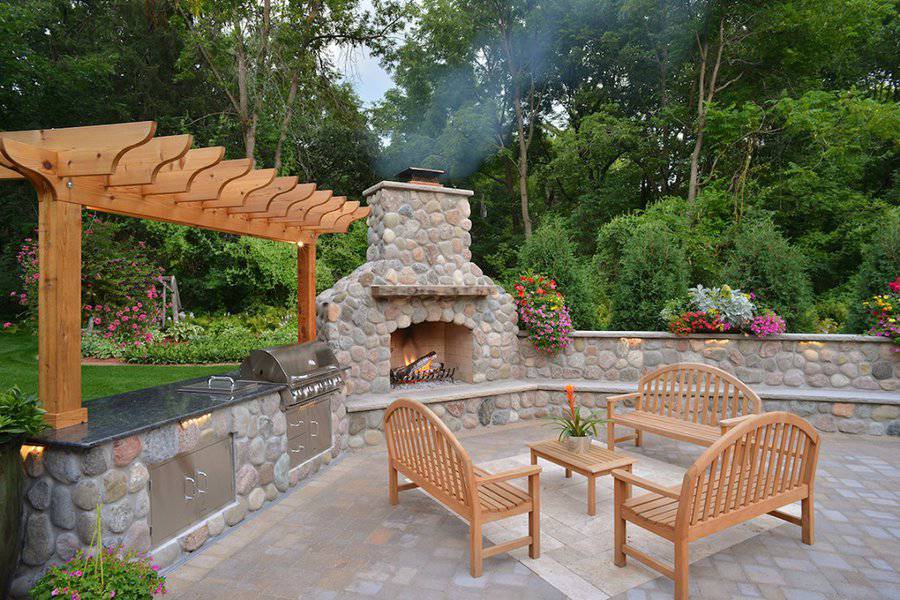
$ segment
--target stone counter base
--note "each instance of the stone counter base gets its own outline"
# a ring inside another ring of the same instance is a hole
[[[171,424],[141,434],[100,445],[87,451],[57,447],[33,450],[25,459],[26,481],[24,546],[12,590],[12,598],[23,598],[49,566],[69,561],[79,550],[87,550],[95,531],[97,504],[101,506],[102,538],[105,547],[121,545],[130,550],[150,552],[155,563],[163,567],[173,564],[245,519],[248,514],[263,509],[303,479],[326,465],[346,447],[348,422],[341,393],[332,398],[333,448],[291,470],[286,434],[287,424],[277,393],[215,411],[202,417]],[[191,451],[231,435],[234,461],[235,501],[154,548],[151,544],[150,468],[181,453]]]

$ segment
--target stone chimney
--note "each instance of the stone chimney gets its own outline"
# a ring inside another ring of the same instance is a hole
[[[476,284],[481,269],[463,269],[471,259],[471,229],[469,197],[473,195],[472,191],[445,187],[436,181],[441,172],[410,168],[397,176],[411,181],[384,181],[362,192],[370,207],[367,260],[372,261],[397,261],[401,267],[407,267],[420,277],[407,274],[406,280],[390,283]]]

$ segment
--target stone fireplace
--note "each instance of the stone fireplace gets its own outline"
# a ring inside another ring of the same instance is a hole
[[[447,368],[455,368],[454,383],[476,383],[512,377],[518,342],[515,305],[511,297],[471,262],[469,191],[445,187],[429,179],[405,181],[384,181],[363,192],[372,211],[368,221],[368,261],[317,297],[318,337],[332,346],[340,363],[350,367],[347,394],[383,393],[391,390],[390,369],[404,365],[416,351],[421,355],[434,351]]]

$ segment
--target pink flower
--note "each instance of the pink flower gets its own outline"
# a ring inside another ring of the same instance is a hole
[[[3,323],[3,328],[6,329],[10,328],[12,325],[12,323],[10,322],[7,322]]]

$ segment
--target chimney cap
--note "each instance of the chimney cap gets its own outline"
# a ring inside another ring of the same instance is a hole
[[[441,176],[445,174],[444,170],[433,169],[418,167],[410,167],[396,174],[398,181],[405,183],[414,183],[439,186],[441,185],[439,180]]]

